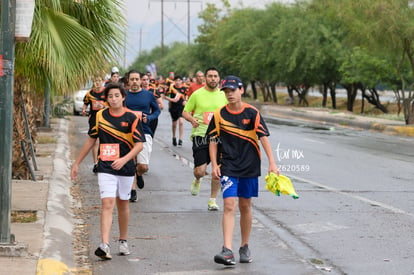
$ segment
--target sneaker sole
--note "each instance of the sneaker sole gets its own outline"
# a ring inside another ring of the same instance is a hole
[[[119,255],[122,256],[126,256],[132,254],[129,252],[120,252]]]
[[[240,263],[252,263],[253,261],[253,259],[248,259],[250,260],[240,260]]]
[[[236,262],[234,261],[226,261],[225,259],[218,257],[214,257],[214,259],[215,263],[222,264],[228,266],[232,266],[236,265]]]
[[[99,248],[96,250],[95,251],[95,255],[104,260],[111,260],[112,258],[113,257],[109,254],[108,254]]]
[[[217,211],[220,209],[217,207],[208,207],[208,211]]]

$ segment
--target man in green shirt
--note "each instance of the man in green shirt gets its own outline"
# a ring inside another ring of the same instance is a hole
[[[192,126],[191,138],[193,143],[192,147],[194,163],[194,169],[193,171],[195,178],[191,186],[191,194],[194,196],[198,195],[200,189],[201,179],[206,173],[207,166],[210,162],[209,151],[209,144],[208,139],[206,136],[207,128],[215,110],[227,104],[227,100],[223,91],[221,91],[219,87],[220,81],[219,71],[215,68],[208,68],[205,73],[206,85],[192,94],[185,106],[182,115]],[[216,202],[216,197],[220,188],[220,181],[211,179],[211,195],[208,204],[208,210],[213,211],[218,210],[219,208]]]

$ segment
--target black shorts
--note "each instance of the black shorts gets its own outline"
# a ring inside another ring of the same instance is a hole
[[[181,107],[183,108],[179,107],[174,107],[169,109],[170,114],[172,119],[172,121],[177,121],[182,115],[182,111],[183,113],[184,106]]]
[[[209,147],[208,138],[206,137],[196,136],[194,137],[193,138],[193,143],[192,147],[194,163],[194,167],[196,167],[200,166],[204,164],[209,164],[210,162],[209,151]]]

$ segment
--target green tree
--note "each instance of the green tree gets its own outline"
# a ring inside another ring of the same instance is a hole
[[[72,91],[79,88],[90,77],[95,73],[102,73],[111,63],[115,63],[122,44],[124,19],[122,10],[122,2],[115,0],[102,0],[98,1],[88,0],[81,1],[71,0],[36,0],[32,30],[29,42],[16,44],[15,59],[15,107],[14,114],[15,118],[13,148],[13,173],[20,170],[18,178],[27,178],[27,169],[22,169],[25,165],[21,154],[20,141],[25,140],[23,120],[21,119],[22,107],[33,101],[38,101],[42,94],[50,88],[51,93],[45,93],[45,100],[54,95],[67,95]],[[29,114],[29,120],[34,124],[30,125],[33,133],[35,129],[34,123],[41,118],[35,117],[41,107],[29,108],[35,113]],[[24,103],[20,100],[24,98]],[[48,112],[45,116],[49,116]]]
[[[347,43],[351,45],[364,47],[372,53],[380,56],[385,53],[399,58],[399,62],[395,63],[395,68],[400,76],[401,81],[404,85],[400,91],[400,96],[403,105],[405,120],[407,124],[414,124],[414,109],[413,103],[414,97],[413,86],[413,82],[406,83],[407,79],[404,76],[405,63],[409,63],[411,75],[414,76],[414,22],[412,19],[414,16],[414,10],[411,1],[403,0],[397,0],[393,1],[385,0],[362,0],[358,1],[348,0],[342,1],[327,1],[327,9],[335,10],[340,20],[347,24],[348,28],[348,38]],[[413,76],[408,79],[412,80]]]

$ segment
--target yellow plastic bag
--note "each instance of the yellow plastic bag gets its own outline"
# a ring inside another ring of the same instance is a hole
[[[266,181],[265,189],[273,193],[277,196],[280,196],[280,194],[290,195],[293,199],[298,199],[299,197],[296,192],[291,181],[287,176],[281,175],[281,173],[278,177],[275,173],[272,172],[265,176],[265,183]]]

